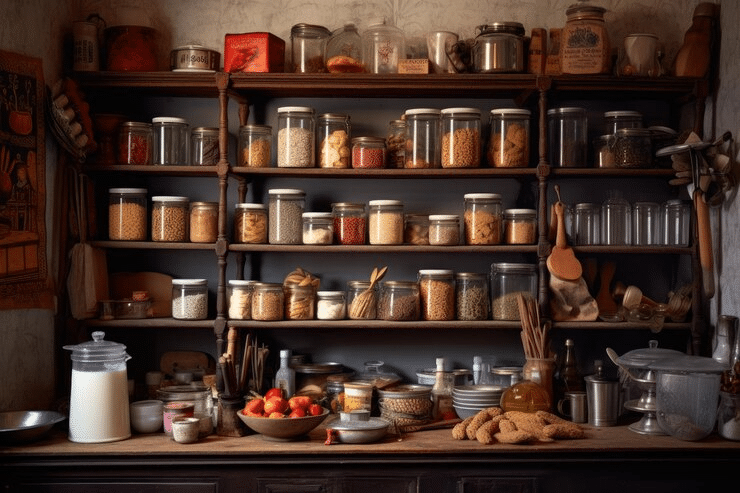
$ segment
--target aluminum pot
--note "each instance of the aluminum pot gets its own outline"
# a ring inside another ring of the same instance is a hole
[[[480,33],[476,37],[473,47],[473,65],[475,73],[510,73],[523,72],[525,68],[524,63],[524,28],[522,24],[517,22],[503,22],[477,26],[476,30]]]

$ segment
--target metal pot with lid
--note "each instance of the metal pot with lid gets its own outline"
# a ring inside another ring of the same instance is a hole
[[[524,38],[525,30],[523,24],[516,22],[498,22],[490,24],[481,25],[476,27],[477,33],[473,47],[473,65],[475,73],[491,73],[524,72]]]

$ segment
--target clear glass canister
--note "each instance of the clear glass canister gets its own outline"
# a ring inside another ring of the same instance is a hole
[[[691,206],[689,202],[678,199],[673,199],[664,203],[661,208],[662,222],[662,243],[669,246],[677,246],[684,247],[689,246],[691,234]]]
[[[486,273],[461,272],[455,275],[456,283],[456,320],[469,321],[488,320],[490,316],[489,277]]]
[[[268,125],[245,125],[240,127],[239,134],[239,166],[261,168],[270,167],[272,163],[272,127]]]
[[[492,167],[528,167],[529,160],[530,111],[525,109],[493,109],[490,113],[490,134],[487,153],[488,165]]]
[[[292,59],[293,72],[298,73],[321,73],[326,72],[325,57],[326,44],[332,34],[328,29],[322,26],[301,23],[293,26],[291,30]]]
[[[357,73],[366,72],[362,62],[363,53],[362,48],[362,39],[354,23],[348,22],[341,28],[335,30],[327,43],[326,50],[326,66],[329,73]]]
[[[611,51],[608,31],[604,19],[605,8],[588,3],[584,2],[570,5],[566,11],[566,21],[561,33],[560,55],[561,73],[566,74],[605,74],[611,72]]]
[[[429,244],[435,246],[458,245],[460,242],[460,219],[458,215],[450,214],[429,215],[429,228],[428,232],[429,240]]]
[[[152,156],[153,134],[152,125],[144,122],[124,122],[119,126],[118,149],[118,163],[126,165],[148,165],[152,164]]]
[[[305,206],[305,192],[298,189],[270,189],[268,192],[269,197],[268,216],[268,241],[272,244],[301,244],[303,235],[303,225],[302,217]]]
[[[175,196],[153,196],[152,200],[151,235],[152,241],[159,242],[182,242],[188,240],[189,212],[189,200],[187,197]]]
[[[263,204],[249,203],[240,203],[235,205],[234,222],[234,241],[237,243],[258,244],[267,243],[268,239],[268,225],[267,209]]]
[[[202,320],[207,318],[208,312],[208,288],[206,279],[172,279],[172,315],[174,319],[191,320]]]
[[[368,234],[369,244],[374,245],[390,245],[403,243],[404,223],[403,203],[399,200],[369,200],[368,223]]]
[[[578,107],[563,107],[548,110],[548,140],[550,165],[562,167],[587,167],[587,137],[588,125],[586,109]]]
[[[634,203],[632,211],[633,215],[632,222],[633,233],[632,231],[633,244],[642,246],[653,245],[659,245],[662,238],[660,229],[661,225],[661,219],[660,204],[653,202],[638,201]]]
[[[614,159],[617,167],[626,168],[648,168],[653,164],[651,135],[650,130],[643,128],[622,128],[617,131],[614,137],[613,148]]]
[[[523,294],[528,294],[537,299],[537,268],[536,264],[516,263],[494,263],[491,267],[491,311],[493,320],[519,320],[518,295]]]
[[[367,222],[367,218],[365,210],[365,205],[361,203],[355,203],[341,202],[332,204],[333,230],[335,243],[342,245],[360,245],[365,244],[366,238]]]
[[[433,321],[445,321],[454,320],[456,315],[455,310],[455,280],[453,271],[445,269],[426,269],[418,271],[418,278],[420,294],[421,308],[421,316],[422,320]]]
[[[446,108],[441,111],[441,167],[446,168],[474,168],[480,166],[481,135],[481,115],[480,110],[473,108]]]
[[[282,284],[258,282],[253,286],[251,314],[253,320],[264,321],[277,321],[283,319],[284,311],[284,292]]]
[[[303,234],[302,238],[303,244],[312,245],[323,245],[332,244],[333,240],[333,217],[331,213],[315,212],[306,212],[302,214],[303,222]]]
[[[287,320],[312,320],[315,316],[316,291],[314,286],[310,284],[306,285],[292,284],[284,285],[284,318]]]
[[[537,227],[536,210],[532,209],[506,209],[503,214],[504,220],[504,240],[506,244],[534,244],[537,240]]]
[[[344,393],[344,384],[347,379],[346,375],[329,375],[326,379],[326,396],[327,406],[333,414],[337,414],[343,411]]]
[[[190,241],[196,243],[214,243],[218,237],[218,208],[219,206],[217,202],[192,202],[190,205],[190,218],[189,229]]]
[[[378,287],[375,285],[371,286],[370,282],[366,281],[349,281],[347,285],[347,308],[348,318],[355,320],[371,320],[376,319],[377,313]]]
[[[594,166],[598,168],[612,168],[616,167],[615,157],[613,148],[614,136],[613,134],[606,134],[600,136],[594,140],[593,147],[594,145]]]
[[[318,116],[317,130],[319,151],[318,166],[322,168],[348,168],[350,165],[350,136],[351,128],[349,115],[328,113]]]
[[[417,282],[405,281],[387,281],[382,284],[378,302],[377,317],[382,320],[391,321],[412,321],[419,320],[420,316],[420,308],[419,287]]]
[[[404,243],[414,245],[429,245],[429,216],[424,214],[405,214],[404,219]]]
[[[601,205],[596,203],[579,203],[574,206],[572,226],[572,240],[575,245],[599,245],[601,242]]]
[[[108,223],[110,240],[125,240],[138,241],[147,240],[147,189],[141,188],[110,188],[109,193]]]
[[[740,440],[740,394],[728,392],[723,390],[720,393],[720,401],[717,416],[717,431],[719,435],[728,440]]]
[[[319,291],[315,294],[317,299],[316,306],[316,318],[320,320],[341,320],[346,318],[346,294],[342,291]]]
[[[230,319],[245,320],[251,319],[251,313],[252,297],[253,291],[256,281],[250,280],[229,280],[227,288],[228,310],[228,315]]]
[[[502,218],[501,195],[494,193],[473,193],[464,195],[464,221],[465,243],[469,245],[488,245],[501,243],[502,229]]]
[[[630,245],[632,242],[631,234],[632,208],[630,203],[618,194],[614,194],[603,202],[601,209],[601,242],[605,245]]]
[[[393,74],[398,72],[398,65],[399,61],[406,58],[405,50],[405,36],[402,30],[387,23],[385,19],[372,21],[362,34],[363,52],[363,62],[368,72],[376,74]]]
[[[154,139],[153,150],[153,164],[158,165],[189,165],[190,135],[189,125],[186,120],[182,118],[172,117],[155,117],[152,121]]]
[[[385,139],[377,137],[357,137],[352,139],[352,168],[375,169],[380,169],[385,167],[386,149]]]
[[[438,168],[442,165],[440,156],[441,152],[439,135],[441,130],[441,111],[437,109],[425,108],[418,108],[405,111],[405,118],[407,126],[406,139],[405,168]]]
[[[278,107],[277,165],[279,167],[315,167],[315,124],[314,111],[311,107],[296,106]]]
[[[387,167],[397,169],[405,167],[406,134],[407,126],[405,120],[393,120],[389,122],[388,135],[386,138],[386,146],[388,154],[387,159]]]
[[[625,110],[619,110],[617,111],[608,111],[604,113],[604,133],[608,135],[616,133],[618,129],[627,128],[642,128],[643,126],[641,113],[637,111]]]
[[[219,129],[214,127],[197,127],[192,129],[191,136],[191,164],[198,166],[215,166],[218,162],[220,158],[219,149]]]

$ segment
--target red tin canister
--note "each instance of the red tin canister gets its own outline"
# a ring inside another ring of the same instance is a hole
[[[225,34],[224,61],[224,71],[232,73],[243,72],[283,72],[285,59],[285,41],[269,32],[252,32],[254,33]]]

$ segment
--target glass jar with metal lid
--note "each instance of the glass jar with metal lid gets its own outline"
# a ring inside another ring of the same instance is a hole
[[[407,126],[406,143],[405,168],[437,168],[441,167],[440,156],[440,145],[439,136],[441,129],[441,110],[428,108],[407,109],[405,116]]]
[[[288,106],[278,108],[277,164],[278,167],[315,167],[315,121],[313,108],[300,106]]]
[[[350,167],[350,119],[349,115],[330,113],[319,115],[317,125],[318,145],[319,151],[318,166],[322,168],[346,168]]]
[[[386,146],[388,154],[387,161],[387,167],[397,169],[405,167],[406,145],[406,137],[407,125],[405,120],[393,120],[389,122],[388,135],[386,138]]]
[[[172,317],[176,319],[191,320],[202,320],[207,318],[208,310],[208,292],[206,279],[172,279]]]
[[[385,139],[378,137],[363,136],[352,139],[352,167],[360,169],[380,169],[385,167],[386,149]]]
[[[536,264],[516,263],[493,263],[491,267],[491,311],[493,320],[519,320],[518,295],[525,294],[537,298],[537,268]]]
[[[316,294],[316,318],[320,320],[341,320],[346,318],[346,294],[342,291],[318,291]]]
[[[437,214],[429,216],[429,244],[436,246],[447,246],[458,245],[460,242],[460,219],[458,215],[450,214]]]
[[[283,285],[284,293],[284,301],[285,305],[284,312],[284,318],[287,320],[312,320],[315,316],[316,294],[315,286],[308,284],[306,285],[294,284]]]
[[[371,320],[376,319],[377,312],[378,288],[377,284],[372,286],[368,281],[353,280],[347,283],[347,313],[349,318],[355,320]]]
[[[315,25],[301,23],[293,26],[291,30],[292,57],[291,58],[294,73],[319,73],[326,72],[325,59],[326,44],[332,34],[326,27]]]
[[[340,202],[340,203],[332,203],[333,228],[335,243],[342,245],[360,245],[365,244],[366,238],[367,222],[367,218],[365,210],[365,204],[359,203]]]
[[[246,320],[251,319],[252,294],[256,281],[249,280],[229,280],[227,288],[228,312],[229,319]]]
[[[614,134],[621,128],[643,128],[642,114],[638,111],[622,110],[618,111],[608,111],[604,113],[605,134]]]
[[[219,204],[216,202],[199,202],[190,202],[190,216],[189,229],[190,241],[196,243],[214,243],[218,237],[218,210]]]
[[[652,143],[650,130],[645,128],[621,128],[615,133],[613,147],[614,158],[616,166],[622,168],[647,168],[651,166],[653,162],[652,155]]]
[[[183,242],[188,240],[189,212],[189,200],[187,197],[175,196],[153,196],[152,200],[151,235],[152,241],[159,242]]]
[[[391,245],[403,243],[404,223],[403,202],[399,200],[369,200],[368,225],[368,237],[370,245]]]
[[[561,32],[560,54],[561,70],[562,74],[605,74],[611,72],[611,52],[608,31],[604,19],[605,8],[585,2],[581,2],[570,6],[566,9],[566,22]]]
[[[489,290],[489,279],[487,273],[461,272],[455,274],[456,286],[456,320],[469,321],[488,320],[490,311],[489,308],[490,303]]]
[[[272,244],[302,244],[303,228],[302,215],[304,211],[305,203],[305,191],[297,189],[270,189],[268,192],[269,197],[268,214],[268,241]]]
[[[662,244],[672,246],[679,246],[684,247],[689,246],[691,234],[691,206],[689,202],[679,199],[672,199],[665,202],[661,207],[662,225],[661,229],[662,233]]]
[[[333,240],[333,217],[331,213],[317,212],[306,212],[302,214],[303,222],[303,237],[302,235],[303,244],[310,245],[323,245],[332,244]]]
[[[219,129],[214,127],[194,127],[191,132],[191,164],[198,166],[214,166],[220,161],[219,146]]]
[[[266,321],[277,321],[283,319],[284,311],[284,292],[282,284],[278,283],[257,282],[254,286],[252,293],[251,315],[253,320]]]
[[[483,245],[500,244],[502,231],[502,218],[501,195],[494,193],[472,193],[464,195],[464,220],[465,242],[468,245]]]
[[[258,244],[267,243],[268,239],[268,224],[267,209],[263,204],[253,203],[240,203],[235,205],[234,220],[234,241],[237,243]]]
[[[154,117],[152,121],[153,133],[154,137],[153,142],[153,164],[158,165],[189,165],[190,135],[188,122],[185,119],[176,117]]]
[[[433,321],[445,321],[454,320],[456,315],[455,310],[455,280],[453,271],[445,269],[423,269],[418,272],[418,278],[420,294],[421,308],[421,316],[422,320]]]
[[[238,158],[239,166],[261,168],[270,167],[272,163],[272,127],[268,125],[242,125],[239,131],[239,140],[238,144],[239,152]]]
[[[404,243],[414,245],[429,245],[429,215],[423,214],[405,214],[404,219]]]
[[[574,208],[572,226],[572,240],[574,245],[599,245],[601,241],[601,205],[597,203],[585,203],[577,203]]]
[[[537,230],[536,209],[506,209],[504,212],[504,242],[507,244],[534,244],[537,240]]]
[[[148,165],[152,164],[152,156],[153,134],[152,125],[144,122],[122,122],[119,128],[118,145],[118,164],[131,165]]]
[[[446,168],[475,168],[480,166],[481,135],[481,115],[480,110],[473,108],[446,108],[441,111],[442,138],[441,143],[441,167]]]
[[[344,26],[333,31],[326,47],[326,66],[329,73],[357,73],[366,72],[362,62],[363,52],[362,39],[354,23],[346,22]]]
[[[377,19],[370,22],[362,34],[363,56],[363,62],[369,73],[380,74],[393,74],[398,72],[398,61],[406,58],[405,36],[403,31],[387,22],[386,19]]]
[[[549,162],[551,166],[568,167],[587,167],[587,140],[588,122],[585,108],[575,107],[563,107],[548,110],[548,134]]]
[[[109,193],[108,222],[108,235],[110,240],[119,240],[138,241],[147,240],[147,188],[110,188]]]
[[[525,30],[523,24],[516,22],[498,22],[490,24],[476,26],[477,34],[472,50],[473,67],[476,73],[512,73],[523,72],[525,55],[524,50],[524,40]]]
[[[492,167],[525,167],[529,166],[530,111],[525,109],[508,108],[491,109],[490,116],[490,134],[487,152],[488,165]]]
[[[382,320],[391,321],[410,321],[419,320],[420,316],[420,310],[419,287],[417,282],[407,281],[386,281],[381,284],[377,310],[377,317]]]

